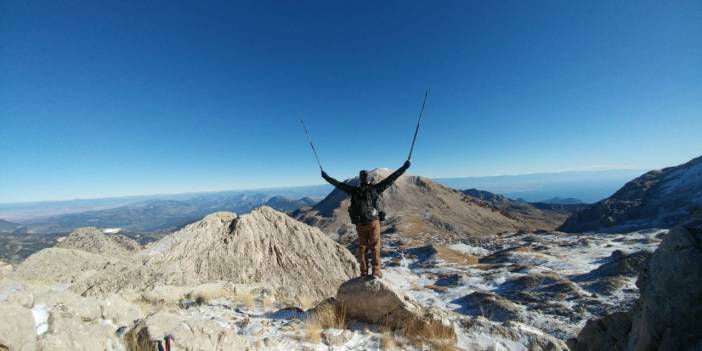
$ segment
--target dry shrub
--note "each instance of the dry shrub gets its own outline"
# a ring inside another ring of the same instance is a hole
[[[250,308],[254,306],[255,304],[255,298],[256,296],[249,290],[240,290],[242,291],[237,291],[235,298],[238,301],[244,305],[245,307]]]
[[[412,319],[405,324],[398,332],[419,348],[423,345],[427,345],[431,350],[446,351],[451,351],[456,350],[456,342],[457,338],[455,332],[451,327],[444,325],[441,321],[435,320]]]
[[[151,337],[148,330],[143,320],[136,323],[132,328],[128,330],[124,337],[124,342],[126,346],[126,351],[152,351],[154,347],[151,342]]]
[[[299,298],[299,308],[303,310],[307,310],[315,306],[315,304],[318,301],[307,295],[303,295],[303,296]]]
[[[389,328],[383,326],[380,341],[380,345],[381,349],[386,350],[393,350],[397,349],[397,344],[395,340],[395,335],[393,331]]]
[[[321,334],[322,330],[330,328],[341,329],[346,329],[346,311],[344,307],[339,304],[329,302],[321,304],[311,311],[306,321],[306,329],[305,334],[308,341],[315,343],[319,343],[321,340]]]
[[[316,323],[312,322],[313,323],[307,323],[305,331],[305,336],[306,340],[312,343],[320,343],[321,341],[321,335],[322,329],[320,325]]]

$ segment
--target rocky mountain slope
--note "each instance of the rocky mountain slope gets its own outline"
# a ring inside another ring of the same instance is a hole
[[[568,212],[553,210],[548,207],[540,208],[528,203],[516,201],[502,195],[496,194],[482,190],[470,189],[461,191],[466,195],[482,200],[488,203],[501,211],[506,216],[517,220],[521,223],[526,224],[530,230],[541,229],[554,229],[561,225],[569,216]]]
[[[12,233],[22,228],[22,225],[4,220],[0,219],[0,233]]]
[[[702,155],[682,165],[651,171],[631,181],[611,196],[594,204],[589,206],[570,217],[559,229],[570,232],[579,232],[600,230],[615,231],[622,231],[656,227],[661,228],[669,228],[684,221],[692,211],[698,208],[702,208]]]
[[[487,201],[463,194],[459,191],[446,187],[424,177],[403,175],[383,194],[385,207],[388,217],[383,226],[385,232],[401,232],[405,237],[425,241],[452,241],[469,236],[485,236],[507,231],[549,229],[555,228],[559,223],[552,218],[540,217],[541,212],[537,210],[530,214],[504,211]],[[342,192],[335,189],[324,199],[312,208],[304,208],[292,213],[294,217],[304,222],[318,227],[333,237],[343,242],[350,241],[355,234],[355,227],[351,225],[347,210],[350,203],[349,198]],[[377,182],[389,175],[391,171],[384,169],[375,169],[370,174],[373,181]],[[358,177],[346,181],[352,184],[358,184]]]

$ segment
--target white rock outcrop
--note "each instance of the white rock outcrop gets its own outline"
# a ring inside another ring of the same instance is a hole
[[[114,265],[77,285],[73,289],[83,295],[93,295],[126,290],[147,291],[156,286],[168,285],[181,286],[192,286],[221,281],[239,284],[250,284],[265,283],[273,289],[280,298],[295,301],[320,301],[334,295],[338,286],[358,273],[357,262],[350,252],[330,239],[318,229],[295,220],[287,215],[267,207],[261,207],[246,215],[240,216],[226,212],[214,213],[164,238],[133,256],[131,262]]]

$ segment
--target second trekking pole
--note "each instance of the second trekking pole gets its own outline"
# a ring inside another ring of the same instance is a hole
[[[303,120],[301,120],[301,123],[302,125],[308,141],[311,147],[314,154],[316,160],[318,164],[321,171],[323,171],[323,169],[320,161],[315,148],[312,142],[311,138],[305,125]]]
[[[424,99],[421,107],[414,134],[412,142],[410,151],[407,159],[408,161],[411,159],[416,139],[420,125],[423,113],[426,103],[428,95],[428,89],[425,93]]]

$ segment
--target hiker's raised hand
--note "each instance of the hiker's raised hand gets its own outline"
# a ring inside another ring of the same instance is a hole
[[[325,171],[322,170],[321,172],[321,176],[324,178],[327,178],[328,176]]]
[[[409,168],[411,164],[412,163],[408,160],[406,161],[405,162],[403,166],[405,168]]]

